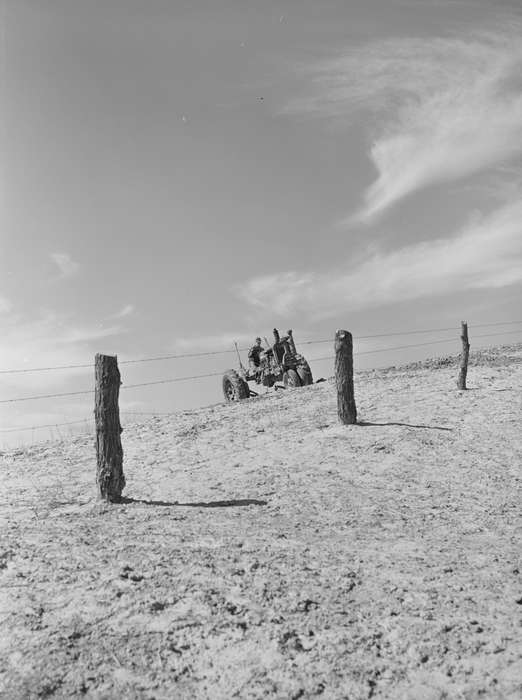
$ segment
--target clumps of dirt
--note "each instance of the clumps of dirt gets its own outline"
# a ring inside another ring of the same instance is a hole
[[[522,363],[522,344],[511,345],[470,351],[468,365],[477,367],[482,366],[499,367],[503,367],[518,363]],[[437,370],[447,368],[457,368],[460,361],[460,354],[449,355],[413,362],[397,366],[392,366],[376,370],[367,370],[374,373],[385,374],[396,372],[414,372],[420,370]]]
[[[76,699],[183,700],[337,698],[394,700],[511,699],[522,695],[520,516],[522,446],[519,397],[522,390],[521,350],[482,352],[468,372],[469,392],[457,391],[455,365],[443,358],[436,364],[379,373],[358,373],[354,381],[360,423],[348,427],[338,424],[335,388],[331,382],[123,426],[125,497],[118,505],[92,504],[96,463],[92,439],[81,438],[3,454],[0,511],[0,697],[7,700]]]
[[[514,364],[522,363],[522,343],[519,344],[507,345],[470,352],[470,366],[490,366],[505,367]]]

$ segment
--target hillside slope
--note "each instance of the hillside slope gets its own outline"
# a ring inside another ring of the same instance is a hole
[[[355,383],[360,425],[344,427],[337,424],[334,386],[329,382],[246,401],[151,419],[141,424],[126,425],[123,435],[126,503],[106,507],[92,502],[95,461],[92,437],[39,445],[2,454],[0,581],[0,697],[5,698],[306,698],[519,698],[522,691],[522,598],[520,548],[522,346],[472,355],[467,393],[455,390],[456,371],[452,360],[356,374]]]

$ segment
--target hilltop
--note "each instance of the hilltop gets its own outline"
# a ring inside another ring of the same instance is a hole
[[[331,381],[242,402],[157,417],[123,426],[125,503],[109,506],[93,502],[95,458],[92,436],[7,451],[0,457],[2,473],[0,569],[0,697],[12,700],[31,698],[165,698],[389,698],[417,700],[519,698],[522,688],[520,539],[522,344],[472,353],[467,392],[456,391],[455,357],[356,374],[355,387],[360,425],[343,427],[337,423],[335,389]]]

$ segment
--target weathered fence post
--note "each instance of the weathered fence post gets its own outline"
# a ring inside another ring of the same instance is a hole
[[[95,415],[96,435],[97,469],[96,481],[100,498],[108,502],[119,502],[125,483],[123,471],[123,453],[120,436],[122,431],[120,421],[118,400],[121,381],[116,357],[99,354],[95,356]]]
[[[458,389],[463,390],[467,390],[466,384],[467,370],[468,366],[469,350],[470,346],[468,338],[468,328],[466,322],[462,321],[461,324],[461,329],[462,351],[460,357],[459,373],[457,383]]]
[[[357,413],[354,395],[353,374],[353,345],[352,336],[350,332],[343,330],[337,330],[335,337],[335,374],[337,391],[338,407],[338,414],[340,422],[344,424],[355,424],[357,420]]]

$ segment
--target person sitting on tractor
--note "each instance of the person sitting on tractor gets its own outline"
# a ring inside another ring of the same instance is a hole
[[[261,338],[258,336],[255,340],[255,345],[252,346],[248,354],[249,366],[252,373],[257,374],[259,370],[260,364],[260,356],[263,351],[262,342]]]

